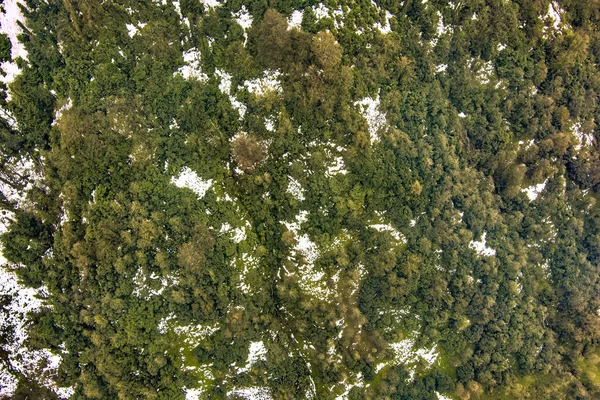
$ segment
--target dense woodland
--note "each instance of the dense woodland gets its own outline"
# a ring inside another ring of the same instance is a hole
[[[260,387],[264,399],[438,399],[600,399],[600,165],[598,141],[600,134],[600,2],[596,0],[466,0],[449,3],[439,0],[328,0],[324,8],[313,0],[227,0],[218,5],[197,0],[163,1],[25,0],[22,40],[29,60],[16,60],[22,72],[1,93],[0,181],[22,191],[27,183],[11,168],[20,159],[32,160],[37,176],[23,205],[1,195],[0,206],[11,213],[9,231],[0,237],[4,254],[24,285],[45,288],[45,307],[30,316],[28,347],[48,349],[63,359],[53,379],[59,387],[72,387],[73,399],[185,399],[187,389],[198,389],[200,398],[251,398],[238,389]],[[13,398],[54,398],[34,372],[13,371],[21,380]],[[393,344],[409,338],[417,349],[436,349],[437,361],[397,361]],[[202,196],[172,183],[185,167],[213,185]],[[374,131],[359,102],[366,98],[377,99],[383,120]],[[254,92],[245,84],[276,71],[279,89]],[[313,260],[296,250],[301,236],[307,236],[320,250]],[[261,341],[267,351],[245,369],[251,343]],[[0,60],[11,60],[10,40],[0,38]],[[307,290],[308,269],[319,276],[320,291]],[[332,174],[326,167],[341,156],[345,172]],[[222,231],[222,226],[246,230],[241,241]],[[194,339],[183,327],[205,327],[206,333]],[[244,12],[253,22],[245,29],[234,17]],[[542,184],[543,190],[532,200],[524,189]],[[302,11],[301,26],[289,26],[293,12]],[[188,77],[181,69],[192,64],[201,72]],[[473,245],[476,241],[496,250],[482,254]],[[301,186],[302,197],[289,193],[290,184]],[[393,231],[372,228],[376,223],[392,226]],[[0,351],[1,364],[8,368],[6,351]],[[0,341],[11,342],[10,333],[3,333]]]

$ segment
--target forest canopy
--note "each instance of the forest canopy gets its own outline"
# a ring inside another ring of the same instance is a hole
[[[0,59],[3,70],[0,97],[0,239],[4,260],[0,270],[0,357],[0,398],[148,399],[600,399],[600,127],[600,2],[596,0],[469,0],[449,2],[434,0],[250,0],[2,1]]]

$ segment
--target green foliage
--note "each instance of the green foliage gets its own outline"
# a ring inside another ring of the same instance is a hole
[[[234,398],[237,388],[266,388],[274,398],[352,398],[436,399],[436,391],[459,399],[596,398],[600,331],[600,218],[597,202],[600,178],[597,136],[600,48],[596,3],[561,1],[561,30],[545,14],[559,3],[517,1],[409,2],[327,1],[328,17],[316,18],[325,9],[313,1],[232,1],[213,7],[195,1],[103,3],[71,0],[58,3],[29,0],[23,11],[28,21],[22,39],[29,54],[6,99],[3,87],[0,127],[0,183],[27,192],[27,203],[18,204],[3,193],[0,204],[17,212],[1,240],[4,254],[26,285],[47,287],[49,307],[31,316],[29,346],[62,353],[57,381],[76,390],[74,398],[185,398],[184,389],[202,387],[205,398]],[[43,177],[29,185],[11,166],[19,159],[32,159]],[[177,187],[173,182],[186,167],[198,175],[207,192]],[[43,389],[22,379],[15,397],[52,397]],[[288,19],[294,10],[303,10],[301,29],[289,29]],[[402,360],[395,345],[411,342],[413,360]],[[10,40],[0,35],[0,60],[10,60]],[[254,22],[245,31],[234,17],[248,11]],[[430,363],[414,349],[434,349],[439,358]],[[379,101],[368,117],[360,104],[367,97]],[[546,185],[534,200],[523,189]],[[196,78],[185,79],[181,67],[195,70]],[[251,355],[258,342],[266,352]],[[138,29],[130,36],[126,23]],[[274,76],[276,86],[263,83]]]

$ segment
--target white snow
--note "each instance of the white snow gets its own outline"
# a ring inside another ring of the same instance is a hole
[[[180,6],[180,2],[178,1],[173,1],[172,4],[176,12],[179,16],[182,20],[183,18],[183,17]]]
[[[383,34],[387,34],[391,32],[392,31],[390,23],[390,19],[394,16],[386,10],[385,23],[383,26],[380,22],[375,23],[373,26]]]
[[[592,145],[594,140],[594,136],[593,133],[586,134],[582,130],[582,123],[579,121],[572,125],[571,130],[576,139],[577,139],[578,143],[575,147],[575,150],[579,151],[582,147],[586,147]]]
[[[549,18],[552,23],[552,25],[555,30],[559,30],[562,20],[561,13],[564,12],[556,2],[557,1],[553,1],[549,3],[548,12],[545,18]]]
[[[364,118],[366,119],[370,136],[371,144],[373,144],[379,140],[379,132],[387,126],[386,114],[380,111],[380,98],[378,93],[377,98],[368,97],[356,102],[355,105],[358,105]]]
[[[164,334],[168,332],[169,326],[169,321],[175,319],[175,315],[172,313],[166,317],[161,319],[158,324],[157,329],[160,334]]]
[[[231,104],[233,108],[237,110],[242,120],[246,112],[247,107],[241,102],[236,99],[235,95],[231,95],[231,81],[232,77],[231,74],[219,69],[215,69],[215,73],[220,79],[219,90],[224,94],[228,96]]]
[[[184,389],[186,394],[185,400],[198,400],[200,399],[200,395],[204,392],[202,391],[204,390],[196,388],[198,389]]]
[[[294,10],[288,19],[288,29],[297,28],[297,29],[301,29],[301,25],[303,17],[303,10]]]
[[[237,23],[243,28],[244,32],[244,45],[247,41],[248,37],[246,31],[251,27],[253,20],[252,16],[247,9],[245,5],[242,5],[241,9],[236,13],[231,13]]]
[[[244,86],[250,93],[254,93],[258,95],[263,95],[268,92],[273,91],[280,93],[282,92],[282,88],[279,79],[281,75],[280,71],[276,70],[267,70],[263,72],[263,77],[245,81]]]
[[[222,93],[226,95],[230,95],[231,93],[231,85],[232,75],[222,70],[216,68],[215,73],[219,78],[220,78],[219,89]]]
[[[126,29],[127,27],[129,37],[132,37],[137,33],[138,29],[135,25],[131,24],[126,24]]]
[[[28,60],[28,56],[24,46],[18,39],[18,35],[22,33],[22,30],[18,24],[18,21],[24,22],[24,18],[18,5],[20,3],[16,0],[4,0],[3,5],[5,12],[6,13],[0,14],[0,32],[6,34],[10,40],[11,44],[11,58],[14,60],[19,57]],[[19,74],[20,70],[15,62],[6,61],[0,65],[7,75],[3,77],[0,75],[0,80],[8,84],[13,81],[15,76]]]
[[[320,299],[330,298],[334,293],[334,289],[328,283],[324,272],[316,270],[314,264],[320,255],[319,247],[311,240],[308,234],[302,233],[300,231],[301,224],[307,221],[308,213],[302,209],[296,217],[294,222],[281,221],[286,226],[288,230],[294,233],[296,239],[296,243],[291,253],[291,258],[295,261],[295,257],[300,256],[304,258],[305,262],[298,265],[298,270],[300,278],[298,283],[300,287],[304,292]]]
[[[222,225],[219,233],[224,234],[232,235],[231,238],[234,243],[238,244],[244,240],[246,239],[246,231],[244,227],[240,227],[232,228],[230,224],[228,223],[223,223]]]
[[[436,391],[437,392],[435,392],[438,398],[438,400],[452,400],[451,398],[440,393]]]
[[[154,296],[160,296],[166,288],[177,285],[179,281],[178,277],[169,275],[165,276],[159,276],[153,272],[150,276],[146,276],[141,267],[136,271],[136,275],[133,278],[135,285],[133,292],[133,294],[140,298],[148,299]],[[152,281],[160,281],[160,286],[158,289],[154,289],[148,284]]]
[[[240,368],[235,372],[240,373],[248,372],[255,363],[260,360],[266,361],[266,356],[267,351],[262,340],[257,342],[251,342],[248,351],[249,351],[248,356],[245,367]]]
[[[269,400],[273,399],[269,389],[261,387],[251,387],[249,388],[236,388],[227,393],[228,396],[236,396],[241,397],[248,400]]]
[[[443,16],[440,11],[437,11],[438,19],[438,23],[436,33],[438,37],[439,37],[449,32],[452,32],[452,28],[445,25]]]
[[[333,160],[333,162],[326,168],[328,168],[326,172],[325,171],[325,176],[328,178],[339,174],[343,175],[347,174],[348,171],[345,169],[345,165],[344,160],[342,156],[336,156]]]
[[[469,66],[477,76],[478,80],[483,84],[488,84],[494,75],[494,69],[492,61],[485,61],[478,58],[471,58]]]
[[[231,261],[232,265],[238,267],[236,268],[241,269],[238,276],[239,280],[238,286],[244,294],[251,294],[251,287],[248,283],[248,276],[251,270],[255,269],[258,265],[258,262],[254,255],[249,253],[242,253],[241,257],[236,257]]]
[[[303,201],[305,199],[304,192],[304,191],[300,183],[295,179],[290,176],[288,176],[289,181],[288,186],[286,192],[291,194],[295,199],[299,201]]]
[[[265,127],[267,131],[271,132],[275,132],[275,125],[276,121],[274,117],[265,117],[264,122]]]
[[[473,249],[481,256],[493,256],[496,254],[496,250],[491,248],[487,247],[486,242],[486,238],[487,232],[484,232],[481,241],[471,241],[469,245],[469,247]]]
[[[72,109],[72,101],[70,97],[68,99],[67,97],[67,102],[57,110],[56,109],[54,121],[53,120],[52,125],[54,125],[62,116],[63,112],[69,110],[71,107]]]
[[[0,190],[7,200],[14,203],[17,208],[22,209],[26,209],[32,206],[27,197],[28,192],[35,186],[42,187],[43,175],[35,171],[35,166],[32,159],[24,157],[20,159],[10,158],[3,167],[6,174],[8,174],[8,180],[16,179],[18,177],[22,177],[17,183],[26,185],[22,188],[14,187],[4,181],[0,181]]]
[[[192,348],[196,347],[204,340],[220,329],[217,325],[210,326],[196,325],[188,325],[186,326],[174,326],[173,331],[178,335],[184,337],[184,342]]]
[[[565,12],[560,6],[557,1],[553,0],[548,4],[548,10],[546,15],[540,17],[545,21],[547,21],[550,25],[544,26],[543,31],[543,37],[547,39],[552,35],[562,34],[565,30],[572,29],[568,23],[564,22],[562,16]]]
[[[200,1],[205,7],[210,9],[221,6],[221,2],[220,2],[217,0],[200,0]]]
[[[317,6],[313,6],[313,10],[315,15],[315,18],[317,21],[321,19],[329,16],[330,12],[327,6],[320,2]]]
[[[411,338],[408,338],[396,343],[391,343],[390,346],[394,354],[393,364],[403,364],[408,366],[410,375],[412,380],[416,371],[417,363],[424,363],[427,368],[431,367],[437,360],[439,355],[437,351],[437,345],[435,345],[430,349],[420,348],[416,347],[415,340]]]
[[[387,232],[398,242],[402,243],[406,243],[406,240],[403,234],[396,229],[390,224],[371,224],[373,225],[369,225],[369,227],[376,230],[380,232]]]
[[[57,392],[68,392],[70,388],[57,388],[52,379],[61,361],[61,357],[53,354],[46,349],[36,350],[29,350],[24,343],[28,337],[27,326],[29,322],[27,314],[39,310],[46,305],[39,297],[47,290],[43,287],[36,289],[23,286],[18,282],[16,274],[6,266],[6,260],[3,256],[0,247],[0,296],[10,297],[10,303],[0,308],[0,331],[8,335],[6,344],[0,349],[7,353],[9,362],[12,368],[29,379],[37,380],[40,384]],[[10,397],[16,388],[17,379],[6,369],[4,365],[0,365],[0,396]],[[5,232],[7,228],[3,221],[0,224],[0,233]],[[41,373],[32,374],[44,363],[46,364]]]
[[[544,189],[546,185],[547,181],[547,180],[542,183],[528,187],[529,188],[521,189],[523,190],[521,191],[526,193],[530,201],[535,201],[539,195]]]
[[[185,65],[179,68],[177,72],[178,73],[183,76],[183,78],[187,80],[191,79],[195,79],[205,83],[209,79],[208,75],[202,72],[201,63],[201,53],[196,49],[189,49],[183,53],[183,58]]]
[[[438,73],[445,72],[447,68],[447,64],[440,64],[435,67],[435,72]]]
[[[171,179],[171,183],[175,184],[178,188],[187,188],[191,190],[198,195],[199,199],[203,198],[212,185],[213,181],[212,179],[206,180],[203,179],[196,174],[196,172],[185,166],[177,178],[173,177]]]

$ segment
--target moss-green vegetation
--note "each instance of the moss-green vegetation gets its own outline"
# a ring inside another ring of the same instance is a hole
[[[215,6],[195,0],[143,2],[55,1],[27,0],[24,41],[29,57],[18,77],[0,95],[0,182],[28,195],[23,205],[2,194],[0,206],[13,213],[8,233],[1,236],[4,253],[25,285],[45,288],[50,309],[32,317],[31,345],[62,355],[56,383],[74,388],[73,398],[184,398],[188,389],[201,388],[206,399],[239,398],[244,388],[275,398],[436,399],[438,393],[458,399],[593,398],[600,396],[598,342],[600,338],[600,232],[598,135],[600,79],[600,15],[597,1],[368,1],[227,1]],[[29,186],[13,167],[17,159],[30,160],[40,178]],[[0,60],[7,60],[7,42],[1,39]],[[21,386],[34,388],[37,384],[32,374]],[[254,358],[251,348],[264,349]]]

